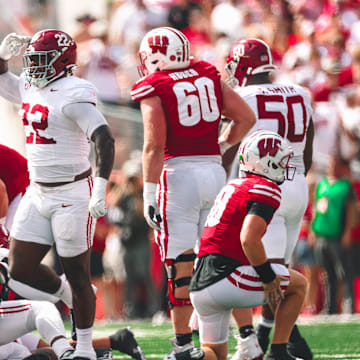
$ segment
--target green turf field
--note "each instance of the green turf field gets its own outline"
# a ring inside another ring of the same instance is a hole
[[[314,354],[314,359],[360,359],[360,316],[342,316],[315,317],[307,319],[301,319],[299,325],[301,332],[308,342]],[[161,325],[153,326],[150,321],[133,321],[118,323],[106,324],[96,323],[93,335],[97,336],[110,335],[121,327],[130,326],[145,354],[148,359],[162,360],[164,355],[170,350],[170,344],[168,339],[173,336],[172,326],[168,321]],[[229,342],[229,357],[235,352],[235,339],[230,335]],[[114,352],[114,359],[127,359],[128,357],[118,352]],[[198,346],[198,338],[194,337],[195,342]]]

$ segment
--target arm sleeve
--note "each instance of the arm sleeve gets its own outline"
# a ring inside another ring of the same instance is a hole
[[[247,213],[250,214],[254,214],[259,216],[263,218],[266,222],[267,223],[269,223],[272,217],[276,210],[277,209],[268,204],[254,201],[248,201],[247,206]]]
[[[107,121],[98,109],[91,103],[85,102],[75,103],[68,104],[63,107],[63,111],[64,115],[71,119],[75,121],[90,140],[94,131],[99,127],[104,125],[108,125]]]
[[[17,104],[21,104],[22,100],[19,88],[20,82],[20,78],[12,73],[11,72],[7,72],[5,73],[0,75],[0,96],[13,103]]]

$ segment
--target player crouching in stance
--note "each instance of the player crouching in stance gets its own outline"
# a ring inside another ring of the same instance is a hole
[[[205,354],[205,360],[225,360],[227,356],[228,330],[232,309],[241,307],[246,308],[258,306],[267,303],[275,310],[275,329],[270,352],[265,359],[283,360],[296,358],[287,353],[286,346],[291,330],[303,304],[306,291],[306,280],[301,274],[280,264],[269,264],[261,239],[273,215],[279,206],[281,199],[281,191],[278,185],[286,180],[291,180],[295,169],[288,164],[292,151],[286,140],[274,132],[260,130],[245,139],[239,150],[240,169],[246,173],[245,177],[235,179],[227,184],[218,195],[208,217],[201,239],[197,265],[190,284],[190,295],[192,303],[199,316],[199,328],[201,347]],[[260,349],[258,359],[264,357]]]

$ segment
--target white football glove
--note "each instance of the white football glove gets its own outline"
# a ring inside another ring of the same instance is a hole
[[[95,177],[94,181],[94,185],[92,191],[92,195],[89,204],[89,210],[91,215],[96,219],[105,215],[107,211],[107,208],[105,204],[106,187],[107,183],[107,179],[100,177]]]
[[[22,48],[26,46],[30,43],[31,38],[30,36],[26,36],[18,35],[15,33],[9,33],[3,40],[0,45],[0,58],[4,60],[8,60],[13,56],[18,56],[20,53]]]
[[[160,230],[160,226],[159,224],[162,220],[159,211],[158,205],[156,199],[156,192],[157,184],[148,182],[145,182],[143,191],[144,207],[144,216],[149,226],[155,230]]]

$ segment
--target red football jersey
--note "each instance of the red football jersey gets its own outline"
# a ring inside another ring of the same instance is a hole
[[[189,67],[177,70],[162,70],[146,76],[133,85],[131,95],[133,100],[138,101],[154,96],[160,96],[167,123],[167,135],[165,151],[165,159],[180,156],[203,155],[219,155],[218,136],[219,125],[222,109],[222,100],[220,74],[214,66],[204,61],[192,62]]]
[[[242,248],[240,240],[240,234],[243,222],[247,214],[247,205],[249,201],[264,203],[277,210],[280,204],[281,198],[281,192],[280,188],[276,183],[256,175],[249,175],[245,178],[237,178],[228,183],[221,191],[218,195],[213,206],[210,211],[202,234],[198,256],[201,257],[207,254],[214,253],[220,254],[233,259],[244,265],[249,265],[249,262]]]
[[[9,200],[9,204],[19,193],[24,193],[26,189],[29,184],[29,175],[27,167],[27,159],[15,150],[3,145],[0,145],[0,179],[5,183]]]

